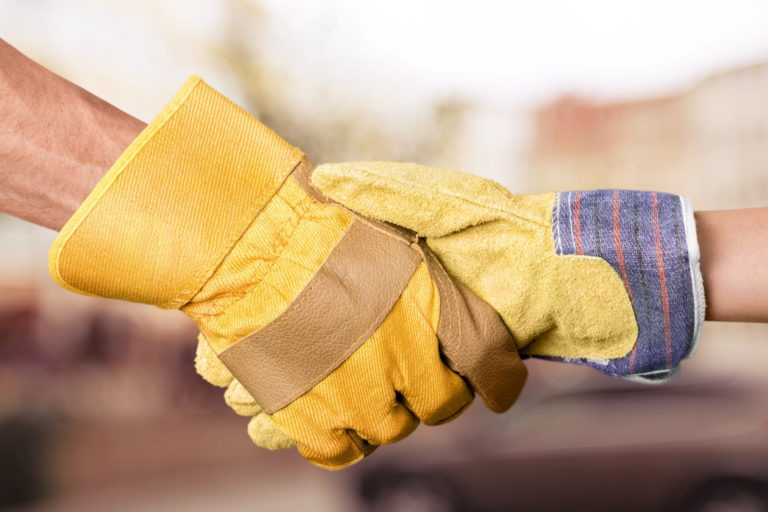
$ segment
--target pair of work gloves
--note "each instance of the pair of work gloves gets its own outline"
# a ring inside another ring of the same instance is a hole
[[[471,175],[410,164],[380,162],[329,164],[315,168],[302,153],[199,79],[192,77],[117,161],[61,231],[50,251],[50,271],[56,282],[73,291],[182,310],[200,326],[197,371],[212,384],[226,387],[225,400],[236,412],[251,417],[248,430],[256,444],[270,448],[296,446],[303,457],[324,468],[344,468],[369,454],[379,445],[398,441],[414,430],[420,421],[433,426],[453,419],[468,407],[477,392],[492,411],[505,411],[517,399],[527,375],[520,355],[586,364],[608,374],[649,381],[666,380],[694,347],[704,313],[693,214],[686,199],[669,194],[607,190],[516,196],[494,182]]]

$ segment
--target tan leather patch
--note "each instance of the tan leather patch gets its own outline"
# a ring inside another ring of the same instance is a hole
[[[501,412],[509,408],[519,396],[527,377],[527,371],[518,354],[514,341],[497,312],[463,285],[450,278],[426,244],[421,243],[430,273],[436,284],[440,295],[441,312],[437,335],[440,341],[443,353],[450,368],[466,378],[470,385],[483,399],[489,409],[496,412]]]
[[[271,414],[281,409],[313,387],[340,365],[374,333],[397,301],[421,259],[421,254],[405,240],[359,219],[354,221],[317,273],[285,311],[262,329],[243,339],[220,354],[220,358],[266,412]]]

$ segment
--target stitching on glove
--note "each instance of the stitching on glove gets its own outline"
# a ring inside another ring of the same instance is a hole
[[[486,204],[482,204],[476,201],[470,196],[466,196],[462,194],[450,193],[440,189],[440,194],[460,200],[469,204],[478,209],[489,210],[501,213],[538,226],[548,228],[549,226],[535,220],[528,218],[502,206],[489,206]],[[390,174],[386,176],[387,181],[392,181],[409,188],[417,188],[431,196],[435,193],[435,189],[421,183],[403,180],[396,176]],[[356,169],[357,172],[367,174],[373,178],[369,181],[374,182],[381,176],[364,169]],[[486,180],[489,181],[498,187],[496,183],[491,180]]]
[[[560,193],[556,193],[554,196],[554,203],[556,206],[555,216],[558,222],[552,224],[556,226],[557,230],[555,236],[555,251],[557,255],[562,255],[563,251],[562,247],[562,243],[560,229],[561,224],[560,220],[561,216],[560,201]]]

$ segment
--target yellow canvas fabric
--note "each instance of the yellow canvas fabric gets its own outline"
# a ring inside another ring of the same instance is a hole
[[[351,223],[353,217],[341,208],[316,202],[292,179],[288,179],[233,248],[219,269],[192,300],[182,310],[205,328],[206,338],[215,352],[219,353],[278,316],[299,293],[315,274]]]
[[[521,353],[562,358],[608,359],[624,356],[630,352],[637,338],[637,325],[631,304],[621,278],[605,260],[589,256],[556,255],[551,231],[553,194],[515,195],[496,183],[473,175],[408,163],[374,162],[353,162],[318,166],[313,175],[313,184],[333,199],[366,216],[404,226],[422,235],[450,274],[497,310],[515,339]]]
[[[180,307],[196,294],[262,207],[301,158],[302,153],[196,77],[192,77],[120,157],[60,232],[51,248],[49,262],[50,273],[57,283],[71,291],[153,304],[165,308]],[[98,242],[103,233],[110,233],[113,239],[122,241],[107,252]],[[223,169],[250,169],[248,173],[211,171]],[[126,219],[126,212],[135,213],[134,217]],[[125,275],[131,275],[131,283],[125,281]]]
[[[216,355],[280,315],[309,282],[352,223],[354,214],[339,205],[316,202],[289,174],[304,155],[197,78],[192,78],[113,166],[56,238],[50,252],[50,273],[60,285],[77,292],[153,304],[163,308],[179,308],[195,320],[202,333],[197,363],[212,383],[229,386],[225,398],[239,413],[252,416],[248,431],[264,446],[279,448],[296,444],[301,454],[315,464],[329,468],[345,467],[371,452],[375,445],[397,441],[411,432],[420,420],[433,425],[453,418],[471,402],[473,395],[462,378],[448,369],[441,360],[436,335],[440,314],[440,296],[423,262],[416,270],[398,301],[368,341],[312,389],[269,418],[219,363]],[[301,343],[313,343],[310,334]]]

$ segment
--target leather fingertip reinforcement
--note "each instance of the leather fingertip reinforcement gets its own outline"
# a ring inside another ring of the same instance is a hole
[[[527,370],[520,358],[514,340],[496,311],[489,305],[464,286],[451,279],[426,244],[422,242],[421,246],[431,275],[440,293],[441,313],[437,334],[443,352],[451,369],[465,378],[473,390],[482,397],[487,407],[494,412],[504,412],[517,400],[527,378]]]

